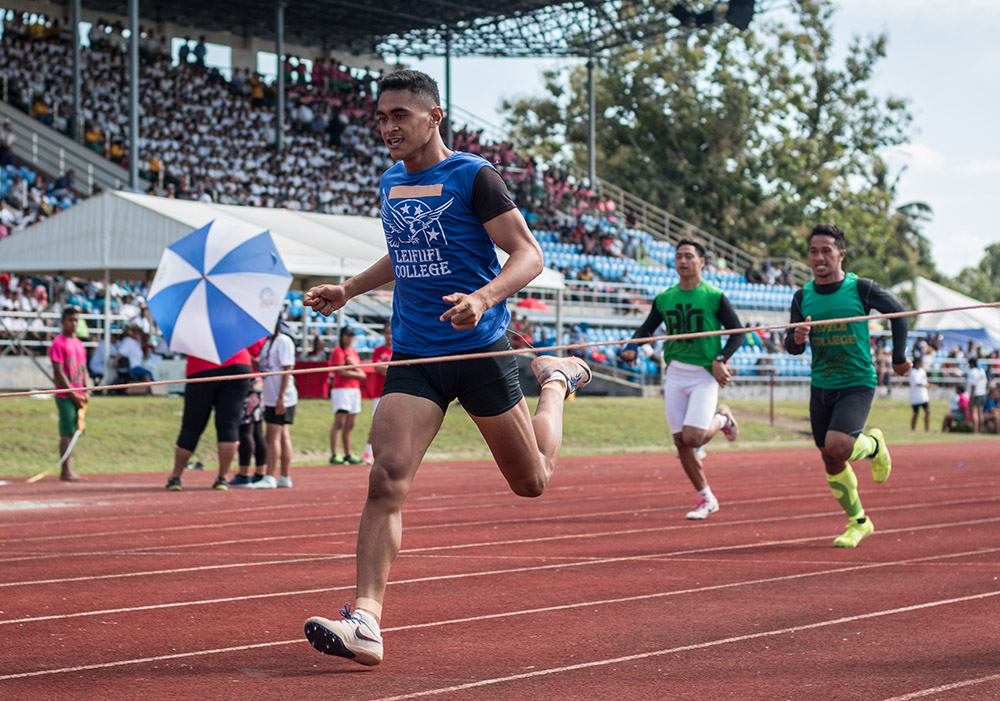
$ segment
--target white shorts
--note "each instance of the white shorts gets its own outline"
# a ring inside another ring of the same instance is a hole
[[[374,416],[376,410],[379,404],[381,397],[375,397],[373,401],[372,416]]]
[[[361,410],[361,392],[359,388],[338,388],[331,390],[331,400],[332,410],[335,414],[339,412],[345,412],[351,414],[359,414]]]
[[[681,433],[684,426],[689,426],[703,430],[709,427],[716,412],[719,386],[713,375],[702,367],[671,360],[666,371],[664,381],[664,401],[666,418],[671,435]]]

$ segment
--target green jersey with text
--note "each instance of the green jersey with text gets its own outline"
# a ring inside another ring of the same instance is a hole
[[[718,330],[724,327],[718,316],[722,291],[710,283],[703,281],[691,290],[683,290],[678,283],[655,296],[654,305],[664,320],[667,335],[674,335]],[[668,340],[664,343],[663,356],[667,363],[673,360],[703,367],[711,374],[713,360],[721,351],[721,336],[709,336],[704,338]]]
[[[876,388],[877,381],[871,354],[868,321],[857,321],[815,326],[810,329],[809,341],[812,350],[811,381],[813,386],[828,389],[865,386]],[[837,291],[830,294],[819,294],[814,289],[814,281],[809,282],[802,288],[801,311],[804,319],[811,317],[813,321],[861,316],[868,314],[858,291],[858,276],[853,273],[846,273],[845,278]]]

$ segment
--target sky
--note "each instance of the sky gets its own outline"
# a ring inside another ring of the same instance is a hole
[[[840,0],[834,20],[835,40],[845,50],[852,36],[888,35],[887,57],[881,61],[872,87],[877,95],[907,98],[914,119],[909,142],[883,154],[897,173],[902,170],[898,188],[899,203],[924,201],[934,209],[934,217],[922,230],[931,242],[933,258],[940,272],[953,278],[965,267],[978,266],[986,246],[1000,241],[1000,118],[1000,46],[995,35],[1000,23],[1000,0]],[[542,70],[559,64],[554,60],[520,59],[456,58],[451,63],[453,105],[475,115],[486,124],[502,125],[498,109],[502,98],[543,95]],[[407,60],[403,61],[435,77],[444,88],[444,59]]]

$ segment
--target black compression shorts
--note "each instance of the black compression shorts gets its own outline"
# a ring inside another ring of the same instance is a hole
[[[817,447],[822,448],[825,444],[825,437],[828,431],[838,431],[856,437],[861,433],[866,423],[875,394],[875,388],[860,386],[835,389],[826,389],[813,386],[811,390],[810,409],[810,418],[814,440]]]
[[[520,385],[518,366],[513,355],[481,359],[459,360],[400,366],[390,366],[387,371],[383,394],[400,393],[427,398],[435,402],[444,413],[451,401],[457,398],[470,415],[482,417],[498,416],[508,411],[520,402],[523,396]],[[470,354],[510,350],[508,338],[504,336],[487,347],[466,351]],[[418,357],[394,351],[391,361],[412,359]]]

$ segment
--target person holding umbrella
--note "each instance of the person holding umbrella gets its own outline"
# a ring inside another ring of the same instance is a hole
[[[173,471],[166,484],[167,491],[182,491],[181,478],[214,409],[219,463],[218,474],[212,486],[216,490],[228,490],[226,477],[239,445],[239,427],[242,416],[242,405],[250,380],[229,380],[226,376],[248,374],[252,372],[252,360],[248,349],[244,349],[219,364],[190,355],[186,358],[186,378],[220,378],[209,382],[190,383],[186,385],[181,429],[176,442]]]
[[[84,388],[90,386],[85,347],[76,335],[79,318],[79,311],[76,307],[68,306],[63,309],[61,317],[61,332],[53,341],[49,351],[49,356],[52,364],[56,387],[62,389]],[[81,478],[71,470],[71,443],[80,426],[79,413],[84,411],[89,398],[89,393],[85,391],[57,392],[56,401],[59,419],[61,481],[77,482]]]
[[[448,405],[457,398],[479,428],[512,492],[523,497],[540,497],[552,477],[561,448],[564,400],[592,379],[588,365],[578,358],[537,357],[531,364],[541,389],[536,411],[532,418],[520,388],[518,367],[512,355],[497,355],[510,349],[505,333],[511,317],[506,301],[543,271],[542,252],[496,169],[480,156],[449,150],[439,131],[445,117],[436,82],[424,73],[404,69],[381,78],[376,116],[384,143],[396,163],[383,174],[380,185],[381,215],[389,253],[369,268],[340,284],[318,285],[307,292],[303,301],[321,314],[330,315],[354,297],[394,282],[391,323],[394,349],[379,407],[373,419],[374,463],[370,471],[368,495],[359,526],[355,610],[349,604],[341,610],[341,621],[312,616],[304,625],[306,638],[320,652],[345,657],[366,665],[380,664],[383,654],[380,621],[390,567],[401,546],[402,506],[424,455],[442,425]],[[471,358],[398,365],[401,360],[438,358],[456,354],[476,354]],[[501,270],[495,247],[506,251],[510,257]]]
[[[212,489],[229,489],[225,478],[238,448],[243,399],[248,389],[248,378],[233,380],[232,375],[250,375],[252,359],[248,348],[273,333],[291,278],[268,231],[221,216],[166,247],[150,289],[148,305],[171,351],[187,354],[186,378],[210,381],[186,383],[183,421],[175,448],[174,468],[165,488],[173,492],[182,490],[181,477],[214,408],[220,470]]]

